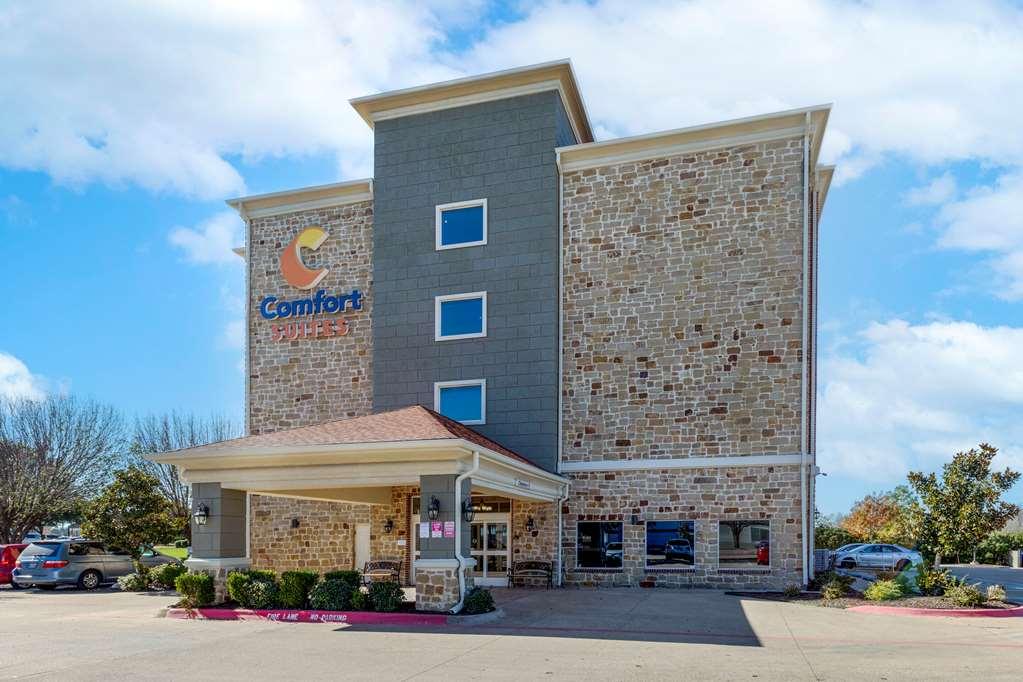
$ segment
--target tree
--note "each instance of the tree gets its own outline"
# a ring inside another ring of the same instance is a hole
[[[24,399],[0,399],[0,543],[17,542],[29,531],[41,531],[45,524],[74,515],[81,502],[108,481],[112,472],[123,460],[124,444],[122,422],[112,407],[61,395],[35,401]]]
[[[919,503],[912,491],[906,486],[900,486],[889,492],[871,494],[856,502],[848,515],[841,520],[840,527],[862,541],[873,542],[894,543],[913,546],[917,538]]]
[[[172,505],[174,516],[182,520],[185,535],[190,534],[191,486],[182,479],[178,468],[173,465],[156,463],[145,459],[145,455],[199,446],[236,437],[240,434],[237,426],[229,419],[214,414],[205,418],[190,414],[186,415],[172,413],[161,415],[151,415],[143,419],[136,419],[130,447],[132,462],[136,467],[157,479],[160,491]]]
[[[814,546],[818,549],[836,549],[846,544],[859,541],[859,538],[843,528],[833,524],[825,520],[819,520],[815,526],[814,533]]]
[[[85,536],[101,541],[132,556],[138,573],[146,572],[140,561],[144,547],[169,541],[182,530],[180,520],[175,517],[173,507],[160,490],[158,479],[133,466],[116,473],[114,479],[86,509],[82,529]]]
[[[956,453],[952,461],[944,465],[940,479],[933,473],[911,472],[907,477],[922,504],[923,534],[932,551],[939,555],[955,555],[958,562],[963,555],[972,553],[975,560],[977,546],[993,531],[1001,528],[1021,510],[1017,505],[1002,501],[1001,497],[1020,479],[1021,474],[1008,468],[1003,471],[991,472],[991,463],[998,450],[989,444],[983,443],[969,451]]]

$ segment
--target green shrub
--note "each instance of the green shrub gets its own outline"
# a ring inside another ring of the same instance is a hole
[[[176,590],[182,595],[181,604],[187,608],[193,608],[207,606],[213,603],[215,596],[213,577],[205,573],[186,573],[177,577],[175,584]]]
[[[1023,549],[1023,531],[1014,532],[1008,531],[996,531],[987,536],[977,547],[977,555],[982,563],[1008,565],[1009,551]]]
[[[374,611],[383,612],[392,612],[397,610],[401,605],[404,600],[404,594],[401,587],[398,583],[391,581],[373,582],[369,587],[369,600]]]
[[[489,590],[477,587],[475,587],[465,597],[463,608],[463,613],[471,615],[476,614],[486,613],[494,610],[494,601],[492,595]]]
[[[178,539],[173,542],[173,547],[181,549],[186,549],[190,544],[188,540],[181,538],[183,539]]]
[[[971,607],[978,606],[984,603],[985,599],[985,595],[981,592],[978,585],[957,584],[947,589],[944,596],[958,606]]]
[[[846,544],[856,542],[860,540],[858,537],[838,526],[825,522],[821,522],[816,525],[814,531],[814,546],[819,549],[836,549]]]
[[[281,606],[285,608],[300,609],[307,605],[309,593],[319,579],[319,574],[312,571],[286,571],[281,574],[279,585],[279,598]]]
[[[949,584],[950,574],[946,569],[936,569],[930,566],[926,563],[921,563],[916,566],[917,574],[915,579],[917,587],[922,594],[930,596],[943,595]]]
[[[246,571],[231,571],[226,578],[226,588],[229,599],[241,605],[245,597],[244,592],[251,579]]]
[[[901,573],[894,579],[904,596],[912,595],[915,592],[914,585],[906,573]]]
[[[148,576],[144,574],[135,573],[131,573],[117,578],[118,585],[122,591],[131,592],[143,592],[148,590],[149,584]]]
[[[821,590],[822,599],[829,600],[838,599],[844,596],[847,590],[847,586],[841,581],[837,580],[833,580],[824,585]]]
[[[783,595],[787,598],[791,599],[797,597],[801,594],[801,589],[799,585],[795,584],[789,584],[784,587],[783,591]]]
[[[879,580],[870,585],[864,592],[864,597],[869,600],[874,601],[886,601],[898,599],[903,596],[902,589],[896,581],[890,580]]]
[[[312,608],[317,610],[340,611],[346,610],[350,607],[353,590],[347,582],[337,579],[325,579],[316,584],[310,592],[309,601]]]
[[[989,585],[986,592],[987,601],[992,602],[1004,602],[1006,599],[1006,592],[1003,586],[997,585]]]
[[[251,609],[268,609],[276,607],[278,603],[278,595],[279,591],[277,585],[274,583],[263,580],[256,579],[250,581],[244,591],[246,601],[243,605]]]
[[[166,589],[173,589],[177,577],[187,572],[187,568],[181,564],[175,563],[168,563],[159,566],[151,570],[149,575],[151,583]]]
[[[350,607],[351,610],[368,610],[370,606],[368,594],[359,589],[355,589],[351,594]]]
[[[324,580],[339,580],[346,583],[353,590],[358,589],[362,583],[362,575],[360,571],[356,570],[338,570],[328,572],[323,575]]]

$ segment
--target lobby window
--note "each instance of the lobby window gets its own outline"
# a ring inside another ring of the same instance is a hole
[[[446,204],[436,206],[435,224],[436,236],[436,249],[440,250],[483,245],[487,244],[487,199],[476,200]]]
[[[719,525],[719,563],[721,568],[738,568],[770,565],[770,531],[768,521],[740,521],[722,521]]]
[[[482,380],[440,382],[434,383],[434,410],[449,418],[467,425],[477,425],[486,423],[486,381]]]
[[[435,297],[435,340],[452,340],[485,337],[487,333],[487,292],[470,293],[439,296]]]
[[[648,567],[694,566],[695,562],[695,525],[693,521],[646,521],[646,563]]]
[[[577,526],[577,566],[581,568],[622,568],[623,552],[623,524],[619,522],[579,522]]]

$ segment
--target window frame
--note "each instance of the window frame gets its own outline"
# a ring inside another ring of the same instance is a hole
[[[486,291],[470,292],[471,293],[439,295],[435,296],[435,341],[448,341],[477,338],[483,338],[487,336],[487,318],[488,304]],[[473,299],[482,299],[482,319],[481,332],[475,333],[449,335],[447,336],[442,335],[442,321],[441,316],[442,304],[446,302]]]
[[[475,425],[486,425],[486,379],[472,379],[470,380],[460,380],[452,381],[434,382],[434,411],[443,415],[440,398],[442,390],[446,388],[455,388],[469,386],[481,386],[480,397],[481,402],[480,409],[480,419],[463,421],[447,417],[462,424],[470,426]]]
[[[488,207],[486,198],[435,205],[435,250],[437,251],[486,245],[488,238]],[[443,245],[442,240],[442,217],[444,211],[475,207],[482,206],[482,239],[478,241]]]

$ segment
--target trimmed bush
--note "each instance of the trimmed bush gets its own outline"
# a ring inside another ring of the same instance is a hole
[[[373,582],[369,587],[369,600],[374,611],[383,612],[390,612],[397,611],[404,600],[404,594],[399,584],[392,581],[382,581],[378,582]]]
[[[131,573],[117,578],[118,585],[122,591],[131,592],[143,592],[148,590],[149,585],[148,576],[143,574],[135,573]]]
[[[978,585],[958,584],[947,589],[944,596],[958,606],[969,607],[974,607],[983,604],[985,600],[985,595],[980,590]]]
[[[787,598],[791,599],[797,597],[801,594],[801,589],[799,585],[793,584],[789,584],[784,587],[783,591],[783,595]]]
[[[465,597],[463,608],[463,613],[470,615],[486,613],[494,610],[494,601],[492,595],[489,590],[477,587],[475,587]]]
[[[992,602],[1004,602],[1006,599],[1006,592],[1003,586],[997,585],[989,585],[986,592],[987,601]]]
[[[340,570],[336,571],[331,571],[324,574],[324,580],[340,580],[348,585],[353,591],[359,588],[362,583],[362,575],[360,571],[356,570]]]
[[[285,608],[300,609],[307,605],[309,594],[313,587],[319,579],[319,574],[312,571],[286,571],[281,574],[279,585],[279,598],[281,606]]]
[[[184,566],[176,563],[168,563],[159,566],[151,570],[149,574],[151,584],[159,585],[160,587],[168,589],[174,589],[175,583],[177,577],[186,573],[188,569]]]
[[[903,596],[902,590],[899,584],[893,580],[878,580],[869,586],[864,593],[865,598],[872,601],[888,601],[898,599]]]
[[[312,589],[309,596],[310,607],[317,610],[340,611],[346,610],[350,607],[353,590],[347,582],[336,579],[325,579],[316,584]]]
[[[240,605],[245,598],[244,592],[251,579],[246,571],[231,571],[226,578],[226,587],[229,598]]]
[[[370,606],[368,595],[360,589],[356,589],[351,593],[350,610],[368,610]]]
[[[214,602],[215,595],[213,578],[209,574],[198,572],[200,573],[186,573],[177,577],[174,588],[182,595],[181,604],[187,608],[194,608],[208,606]]]
[[[256,579],[249,582],[244,592],[246,599],[245,607],[252,609],[267,609],[274,608],[278,603],[278,586],[274,583]]]

